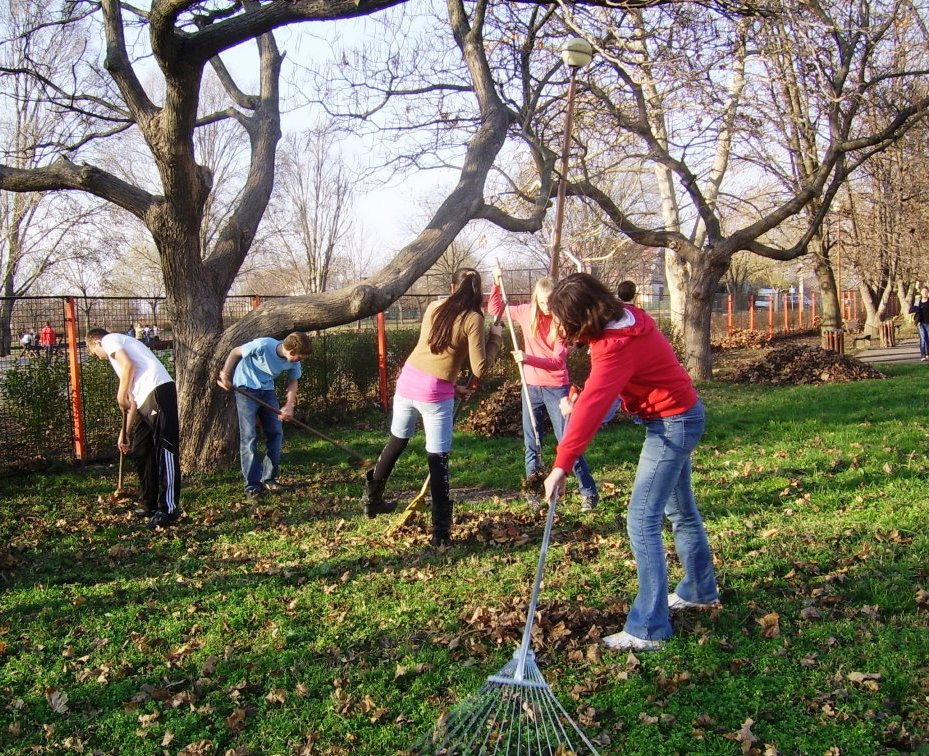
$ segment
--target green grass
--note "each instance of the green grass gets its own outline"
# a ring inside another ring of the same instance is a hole
[[[424,519],[391,538],[385,531],[392,519],[361,516],[359,476],[333,448],[308,436],[288,435],[283,469],[294,490],[251,506],[243,503],[237,469],[185,480],[183,525],[151,536],[130,515],[131,502],[110,503],[116,467],[5,479],[0,485],[0,752],[207,753],[394,753],[410,747],[446,707],[473,693],[509,659],[521,633],[543,522],[518,500],[523,455],[519,439],[485,440],[456,432],[451,485],[468,490],[456,508],[458,545],[440,554],[428,549]],[[709,415],[707,434],[694,456],[695,485],[717,563],[724,608],[719,614],[689,613],[675,618],[676,635],[663,652],[635,657],[602,651],[596,638],[620,629],[637,583],[622,520],[643,431],[629,424],[614,424],[599,434],[587,456],[607,495],[596,513],[581,514],[575,492],[559,508],[537,623],[537,660],[554,692],[606,754],[827,754],[929,753],[929,460],[929,386],[923,366],[893,367],[888,380],[813,387],[700,386]],[[349,427],[324,429],[373,459],[386,437],[387,418],[378,416]],[[390,487],[409,502],[427,472],[420,435],[399,462]]]

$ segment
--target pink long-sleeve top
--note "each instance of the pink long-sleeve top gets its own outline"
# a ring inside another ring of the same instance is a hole
[[[533,331],[531,324],[532,308],[531,304],[506,305],[506,310],[515,323],[519,323],[523,336],[524,368],[525,380],[528,385],[557,387],[567,385],[569,381],[567,366],[567,347],[561,339],[550,337],[552,317],[540,311],[537,322],[538,332]],[[488,298],[488,311],[494,318],[504,315],[504,305],[501,290],[495,283]]]
[[[591,372],[576,402],[564,435],[557,448],[554,466],[570,472],[577,457],[582,454],[601,426],[602,420],[616,398],[621,397],[625,412],[647,420],[678,415],[692,408],[699,398],[688,373],[678,360],[670,344],[646,312],[626,304],[623,317],[609,324],[599,336],[589,341]]]

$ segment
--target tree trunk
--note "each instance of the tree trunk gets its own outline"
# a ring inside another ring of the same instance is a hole
[[[691,265],[688,296],[684,303],[683,333],[685,353],[685,366],[695,380],[712,380],[713,362],[711,344],[711,326],[712,310],[715,293],[728,267],[729,254],[721,255],[708,250]]]
[[[814,263],[814,270],[820,293],[822,313],[821,330],[840,330],[843,325],[840,303],[838,296],[836,282],[829,255],[816,240],[812,240],[809,247]]]

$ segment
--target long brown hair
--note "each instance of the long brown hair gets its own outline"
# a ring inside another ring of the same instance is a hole
[[[429,341],[430,351],[434,354],[441,354],[451,346],[453,327],[456,320],[462,313],[473,312],[482,315],[482,286],[480,274],[474,268],[459,268],[453,275],[453,293],[435,310]]]
[[[620,319],[624,313],[623,303],[595,277],[586,273],[574,273],[560,280],[555,286],[549,298],[549,307],[559,322],[562,335],[566,341],[586,341],[599,335],[610,321]]]

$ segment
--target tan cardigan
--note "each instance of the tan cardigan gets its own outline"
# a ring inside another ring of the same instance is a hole
[[[436,309],[443,301],[435,301],[429,304],[424,315],[418,342],[407,360],[408,364],[427,374],[452,382],[456,381],[466,358],[469,359],[472,373],[475,378],[483,377],[499,351],[502,341],[501,335],[490,334],[486,346],[484,340],[484,317],[475,312],[471,311],[459,315],[452,328],[452,337],[450,347],[440,354],[432,354],[429,343]]]

